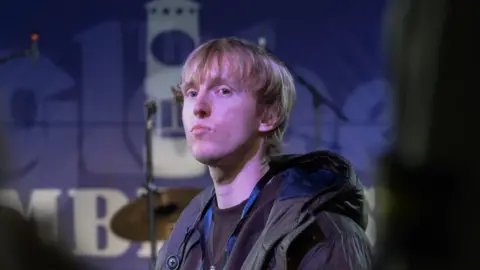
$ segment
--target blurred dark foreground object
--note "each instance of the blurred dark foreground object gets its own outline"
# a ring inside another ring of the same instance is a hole
[[[40,228],[49,228],[48,224],[41,224],[28,220],[22,215],[14,209],[0,205],[0,270],[81,270],[92,269],[81,262],[70,252],[58,245],[53,243],[47,234],[41,234]],[[8,161],[4,145],[2,129],[0,125],[0,189],[8,183],[7,175]]]
[[[383,227],[379,234],[377,269],[415,270],[420,269],[480,269],[480,259],[477,254],[480,249],[480,222],[477,203],[480,193],[480,136],[478,127],[480,114],[480,105],[477,97],[478,87],[473,60],[479,47],[473,44],[479,31],[474,33],[474,24],[478,30],[479,15],[473,16],[476,9],[472,1],[454,0],[398,0],[393,2],[387,16],[386,40],[396,104],[397,141],[389,155],[382,160],[377,198],[381,213],[378,218]]]
[[[62,270],[83,270],[88,268],[79,261],[73,255],[47,239],[41,238],[38,229],[37,224],[24,218],[20,213],[8,207],[0,206],[0,270],[25,270],[29,269]]]

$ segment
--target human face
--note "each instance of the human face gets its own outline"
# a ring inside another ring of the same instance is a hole
[[[247,148],[255,147],[260,139],[260,133],[262,130],[262,122],[257,109],[257,102],[253,92],[242,88],[241,83],[220,76],[204,82],[199,85],[193,85],[187,86],[184,90],[184,101],[182,115],[187,141],[195,158],[200,162],[207,165],[214,165],[228,157],[234,156],[244,152]]]

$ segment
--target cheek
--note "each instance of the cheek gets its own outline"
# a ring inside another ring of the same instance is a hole
[[[184,104],[182,108],[182,123],[186,131],[190,126],[191,128],[192,122],[192,118],[190,112],[189,114],[189,109],[188,105]]]
[[[218,121],[224,129],[224,136],[230,136],[231,138],[235,137],[236,138],[250,136],[256,131],[256,122],[257,120],[253,111],[249,110],[249,108],[244,106],[240,106],[223,111],[218,114]]]

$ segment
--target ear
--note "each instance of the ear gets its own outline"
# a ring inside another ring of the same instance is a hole
[[[276,128],[278,120],[276,116],[269,112],[265,112],[267,113],[264,113],[261,120],[259,124],[258,131],[262,133],[266,133],[270,132]]]

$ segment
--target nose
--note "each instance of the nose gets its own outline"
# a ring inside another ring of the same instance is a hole
[[[211,112],[211,106],[204,96],[200,95],[198,95],[196,101],[195,100],[194,110],[193,112],[196,117],[201,118],[206,118],[210,116]]]

